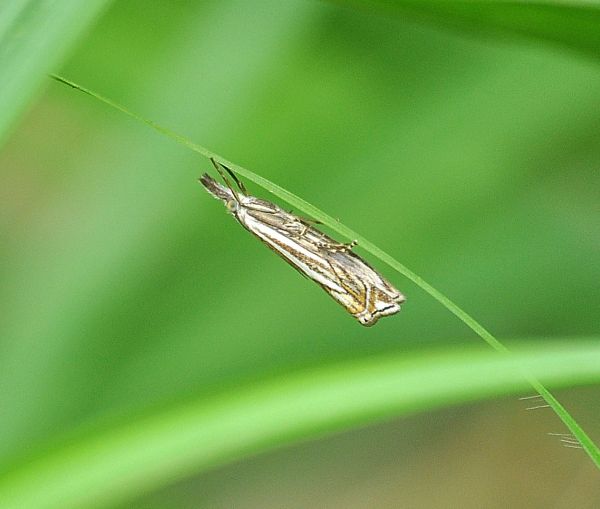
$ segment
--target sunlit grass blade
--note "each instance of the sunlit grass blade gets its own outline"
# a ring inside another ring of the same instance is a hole
[[[466,29],[487,36],[512,34],[524,37],[533,38],[583,52],[596,58],[600,56],[600,4],[592,1],[551,0],[527,1],[469,0],[351,0],[342,1],[336,0],[336,3],[344,3],[364,9],[376,10],[394,16],[400,16],[435,22],[444,25],[455,25],[463,31]]]
[[[9,0],[0,6],[0,68],[2,72],[0,83],[0,145],[16,117],[23,111],[49,71],[59,63],[79,37],[97,16],[103,7],[108,4],[108,0],[57,0],[53,1],[31,0]]]
[[[93,435],[38,458],[15,470],[0,481],[0,506],[4,509],[59,509],[104,506],[126,501],[142,493],[197,472],[279,446],[406,414],[497,396],[523,393],[530,383],[518,373],[525,366],[528,371],[553,387],[567,387],[600,382],[600,346],[597,338],[564,341],[560,343],[538,342],[507,357],[479,347],[455,352],[446,350],[410,356],[400,355],[363,359],[281,376],[206,400],[202,400]]]
[[[113,101],[60,76],[52,75],[54,79],[75,89],[85,93],[138,120],[194,151],[209,158],[213,158],[287,202],[296,208],[311,216],[350,240],[357,240],[361,247],[412,281],[435,299],[456,316],[497,352],[505,354],[509,353],[508,349],[478,322],[459,306],[412,271],[364,237],[306,201],[281,187],[199,145],[167,128],[161,126],[153,121],[145,119]],[[530,383],[546,401],[581,444],[596,466],[600,469],[600,450],[578,424],[575,420],[539,381],[524,371],[524,375],[529,379]]]

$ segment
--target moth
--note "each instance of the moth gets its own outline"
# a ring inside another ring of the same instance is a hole
[[[199,180],[210,194],[224,203],[227,209],[241,225],[303,275],[316,283],[364,326],[372,326],[382,317],[393,315],[398,312],[406,297],[364,260],[352,251],[357,242],[345,244],[336,241],[313,226],[319,222],[297,216],[268,201],[250,195],[244,185],[230,169],[211,158],[212,162],[226,185],[221,184],[205,173]],[[227,174],[234,180],[237,189],[230,184]]]

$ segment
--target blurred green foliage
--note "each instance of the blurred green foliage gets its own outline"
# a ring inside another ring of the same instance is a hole
[[[446,293],[501,338],[576,336],[598,333],[599,267],[600,55],[593,46],[580,54],[536,39],[486,37],[486,24],[474,36],[404,16],[386,17],[385,12],[310,1],[144,2],[116,2],[89,32],[60,72],[199,142],[305,198],[362,233]],[[275,375],[329,362],[478,342],[460,322],[410,283],[381,268],[409,298],[401,314],[366,330],[360,327],[331,301],[246,234],[194,180],[210,163],[95,101],[48,80],[44,95],[34,104],[0,152],[0,256],[0,471],[75,436]],[[142,500],[139,507],[223,507],[237,504],[250,507],[362,506],[425,506],[505,507],[509,490],[517,495],[512,506],[541,507],[561,493],[572,507],[595,507],[600,499],[595,472],[585,458],[538,440],[557,425],[554,415],[527,414],[511,402],[416,418],[356,433],[349,443],[342,437],[226,468]],[[597,389],[564,394],[585,428],[598,429]],[[440,456],[455,469],[437,468],[414,489],[421,465],[434,466]],[[386,478],[385,498],[365,499]],[[294,495],[316,487],[326,490],[325,498]],[[322,472],[330,482],[314,480],[307,472]],[[475,442],[481,458],[463,451]],[[433,493],[453,485],[437,503]],[[356,498],[347,499],[347,488],[357,485]],[[536,457],[535,467],[522,460],[523,456]],[[514,485],[517,476],[528,499]]]
[[[30,102],[44,74],[53,70],[81,35],[89,26],[106,4],[107,0],[8,0],[0,4],[0,67],[3,73],[3,78],[0,82],[0,102],[2,109],[0,116],[0,143],[4,140],[15,119]]]

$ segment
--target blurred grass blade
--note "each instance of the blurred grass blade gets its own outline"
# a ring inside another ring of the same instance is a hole
[[[197,472],[265,450],[392,417],[495,396],[521,393],[529,388],[529,382],[518,374],[522,366],[554,387],[571,387],[581,384],[600,383],[600,338],[555,343],[537,343],[510,356],[497,355],[494,351],[471,348],[466,351],[444,351],[415,356],[398,355],[364,359],[279,377],[207,400],[199,401],[100,433],[43,456],[8,474],[0,482],[0,506],[4,509],[58,509],[105,506],[126,501],[150,490]]]
[[[475,0],[461,1],[449,0],[347,0],[345,3],[365,9],[375,9],[394,15],[422,19],[448,25],[452,25],[482,34],[514,34],[533,38],[554,43],[598,57],[600,56],[600,4],[594,1],[562,0],[517,1]]]
[[[109,0],[6,0],[0,3],[0,67],[2,74],[0,81],[0,144],[4,141],[11,126],[18,116],[26,107],[47,74],[61,62],[78,38],[89,26],[104,6],[108,4]]]
[[[284,200],[297,209],[301,210],[350,240],[357,240],[361,247],[412,281],[440,303],[456,316],[497,352],[504,354],[510,353],[506,347],[501,343],[477,321],[451,300],[393,257],[359,234],[303,199],[262,177],[240,166],[225,159],[213,152],[170,130],[140,116],[115,102],[60,76],[52,75],[54,79],[101,101],[135,119],[140,121],[194,151],[207,157],[211,157]],[[600,469],[600,450],[567,411],[539,381],[524,370],[520,372],[528,379],[531,386],[541,395],[570,431],[579,441],[596,466]]]

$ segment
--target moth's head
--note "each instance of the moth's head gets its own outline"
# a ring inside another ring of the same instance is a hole
[[[199,181],[212,196],[222,201],[230,212],[233,213],[237,212],[240,206],[237,198],[234,194],[231,189],[219,183],[207,174],[203,174],[199,179]]]

